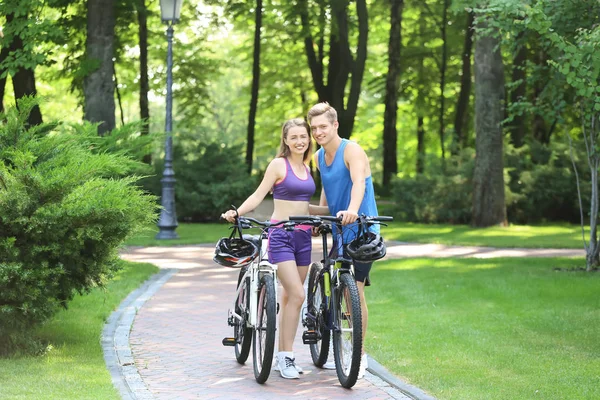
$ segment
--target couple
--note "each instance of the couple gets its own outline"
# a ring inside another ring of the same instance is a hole
[[[337,111],[327,103],[319,103],[310,109],[307,116],[308,123],[299,118],[289,120],[283,125],[279,155],[268,165],[263,179],[256,191],[238,208],[237,213],[243,215],[255,209],[269,192],[273,191],[274,207],[271,221],[287,220],[292,215],[335,215],[342,218],[342,225],[354,223],[360,214],[377,215],[371,172],[367,155],[358,144],[341,138],[338,133]],[[278,265],[278,278],[283,286],[279,328],[279,350],[275,367],[284,379],[297,379],[302,370],[295,362],[293,344],[305,295],[303,284],[309,269],[312,248],[310,227],[303,229],[299,227],[291,233],[282,228],[269,231],[269,261]],[[316,189],[314,181],[306,164],[312,155],[311,131],[314,139],[322,147],[316,154],[323,187],[319,206],[308,204]],[[368,316],[364,288],[372,263],[355,263],[355,276],[361,300],[364,340]],[[364,348],[359,377],[363,377],[367,364]],[[236,211],[230,210],[221,216],[231,222],[235,219]]]

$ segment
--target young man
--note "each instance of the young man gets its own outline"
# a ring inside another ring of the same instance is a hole
[[[310,109],[307,116],[313,138],[321,147],[316,154],[317,166],[319,170],[323,187],[320,200],[320,206],[328,206],[330,214],[342,218],[342,225],[346,226],[355,223],[359,214],[374,216],[378,215],[376,205],[369,161],[365,151],[356,143],[340,137],[338,133],[339,124],[336,110],[327,103],[319,103]],[[364,294],[365,282],[368,278],[372,263],[364,263],[354,262],[355,277],[361,300],[363,343],[366,333],[368,318],[368,310]],[[346,243],[352,240],[356,233],[356,229],[344,229],[344,238]],[[367,359],[363,349],[359,377],[362,377],[367,366]],[[379,229],[376,224],[372,229]]]

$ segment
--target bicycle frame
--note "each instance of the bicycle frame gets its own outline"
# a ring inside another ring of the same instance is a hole
[[[268,237],[266,231],[261,231],[260,238],[260,255],[254,260],[253,260],[240,280],[241,283],[250,278],[250,291],[249,296],[250,298],[248,303],[250,308],[249,313],[249,318],[246,323],[246,326],[252,328],[256,327],[258,315],[258,292],[260,280],[264,274],[272,274],[274,282],[277,283],[277,265],[273,264],[268,261],[268,253],[267,249]],[[236,313],[234,308],[229,310],[230,316],[241,322],[242,316]],[[236,291],[236,300],[240,296],[244,286],[240,283]],[[275,293],[277,298],[278,285],[275,284]]]
[[[347,273],[353,274],[352,268],[347,268],[342,265],[345,264],[352,265],[352,260],[347,259],[339,255],[334,258],[330,257],[327,244],[327,235],[331,233],[333,237],[333,230],[329,227],[322,226],[321,232],[323,247],[323,259],[321,260],[323,267],[321,274],[323,278],[325,293],[327,300],[325,304],[327,317],[326,324],[327,329],[332,330],[340,330],[340,326],[334,326],[334,321],[337,321],[336,309],[333,305],[338,294],[335,289],[338,284],[340,274]],[[341,228],[338,224],[332,246],[336,246],[342,239]]]

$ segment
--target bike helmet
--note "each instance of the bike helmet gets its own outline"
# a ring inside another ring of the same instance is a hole
[[[249,264],[258,254],[258,248],[254,243],[240,238],[229,238],[221,238],[217,243],[213,260],[217,263],[223,266],[235,268],[240,268]]]
[[[386,247],[382,238],[379,234],[372,232],[366,232],[358,236],[347,245],[347,254],[353,259],[360,262],[371,262],[383,258],[386,254]]]

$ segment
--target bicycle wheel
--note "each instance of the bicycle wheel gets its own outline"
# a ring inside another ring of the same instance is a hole
[[[344,388],[351,388],[357,381],[361,359],[362,339],[362,324],[360,298],[354,277],[349,273],[342,273],[339,277],[339,283],[335,290],[334,297],[335,316],[333,337],[334,355],[336,366],[336,370],[339,381]]]
[[[258,295],[257,316],[257,323],[253,335],[253,358],[255,379],[259,383],[264,383],[268,379],[271,369],[274,351],[276,327],[276,302],[274,281],[273,276],[269,274],[265,274],[261,279]]]
[[[325,292],[323,277],[321,273],[323,267],[321,263],[312,263],[310,267],[307,302],[307,310],[306,321],[308,329],[314,329],[317,334],[317,342],[310,345],[310,352],[314,365],[321,368],[327,360],[329,351],[330,337],[330,331],[327,326],[327,299]]]
[[[248,276],[242,283],[242,278],[246,270],[242,269],[238,279],[238,287],[243,284],[243,288],[239,293],[236,302],[235,310],[237,314],[241,316],[241,320],[237,321],[234,326],[235,350],[236,361],[241,364],[245,363],[249,355],[252,336],[252,329],[247,326],[249,311],[250,279]]]

